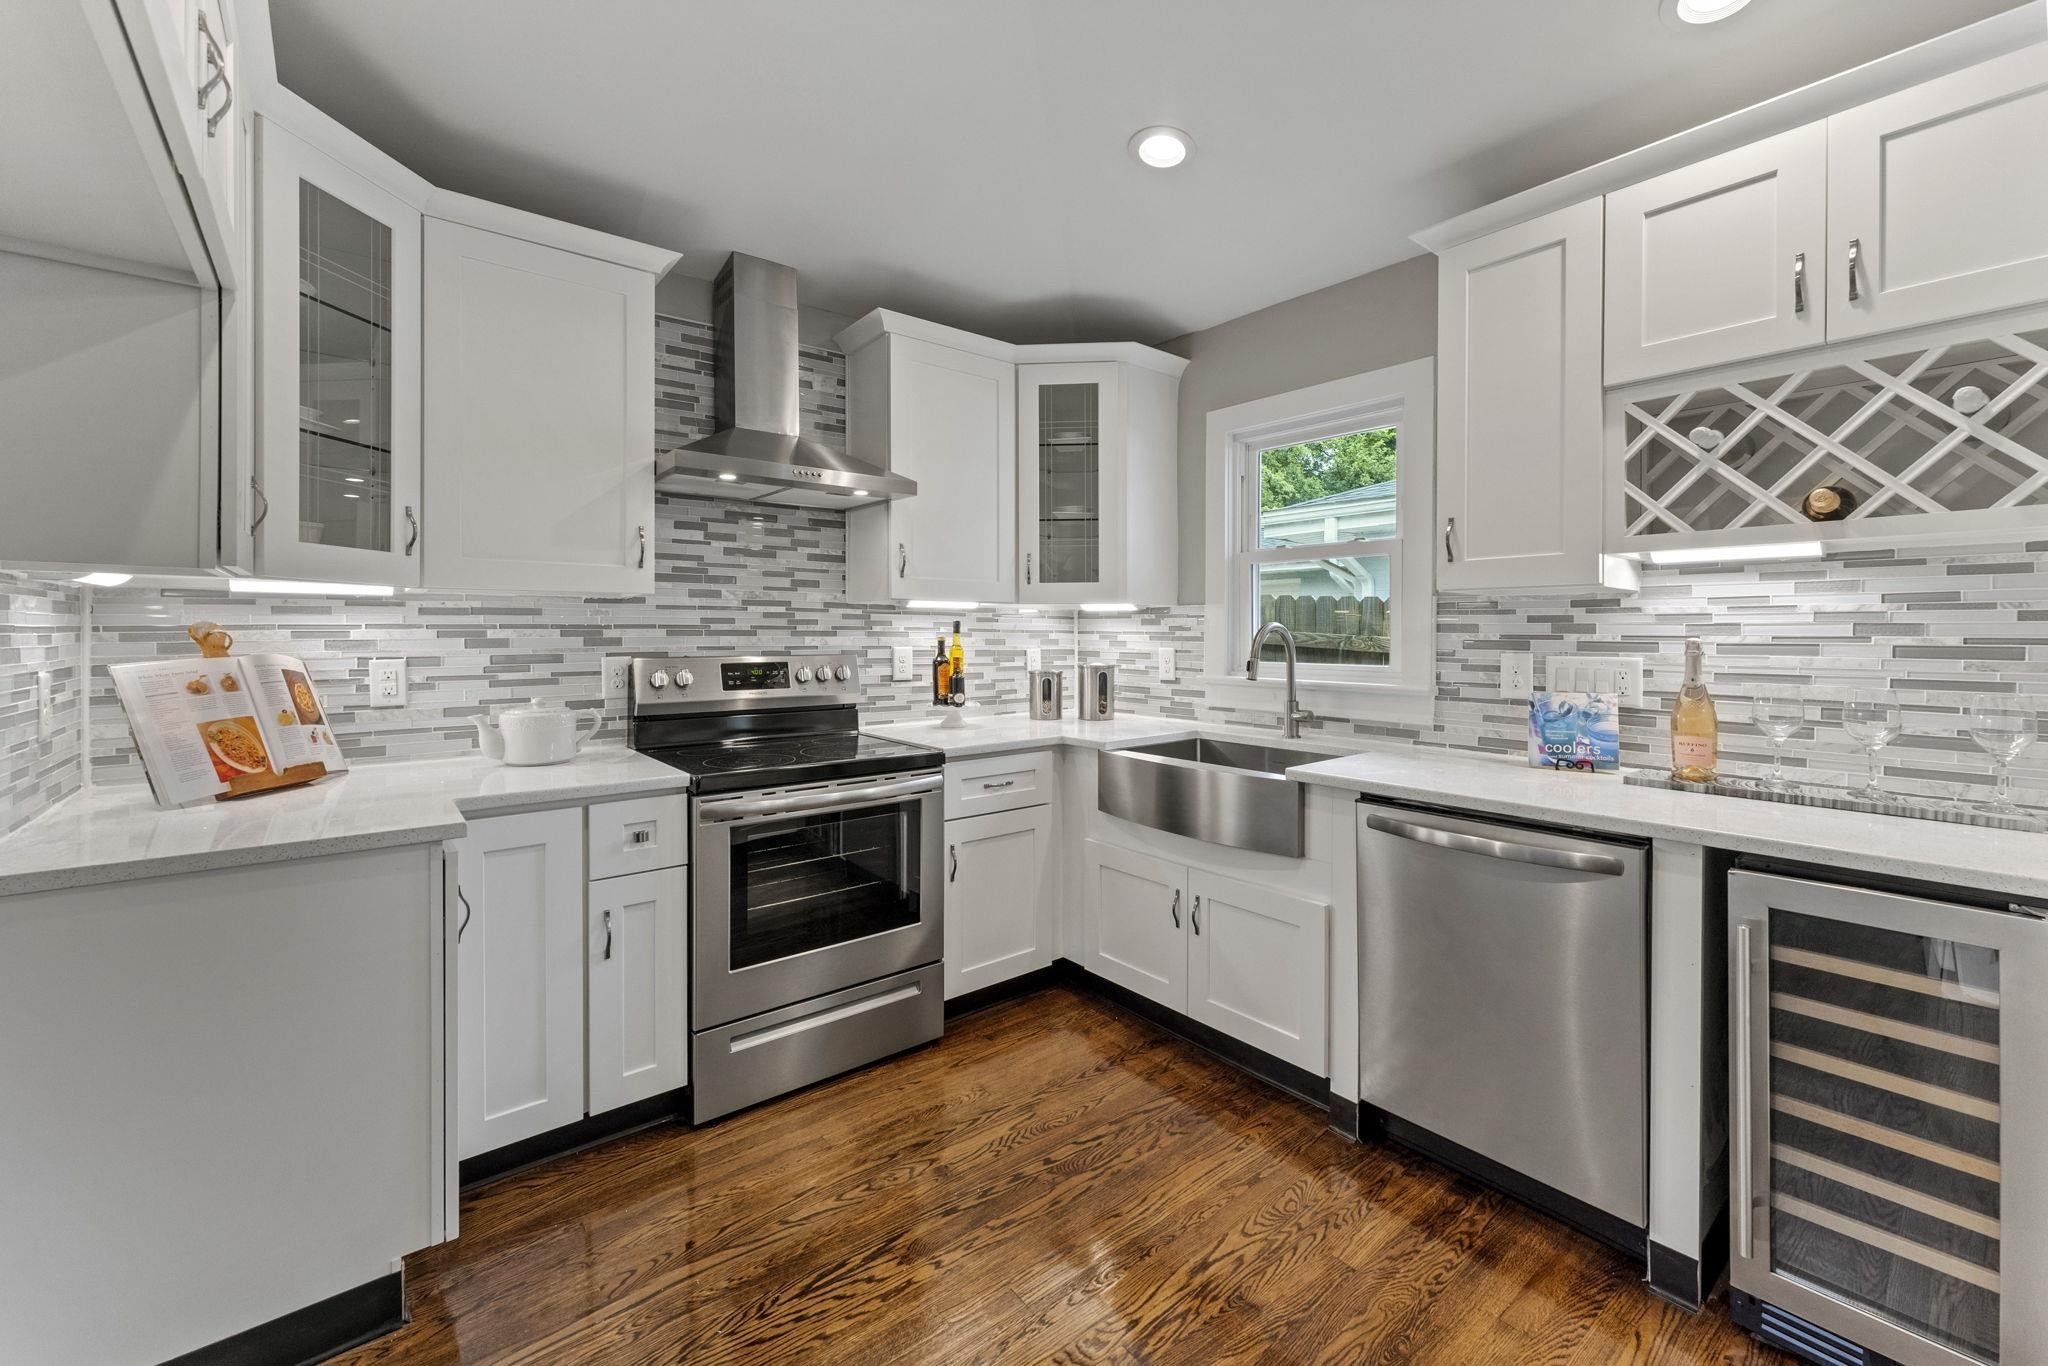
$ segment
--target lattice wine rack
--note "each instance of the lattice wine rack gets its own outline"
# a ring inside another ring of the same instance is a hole
[[[1837,348],[1619,391],[1609,397],[1609,449],[1621,448],[1623,479],[1609,545],[1627,551],[1798,538],[1990,533],[2048,525],[2048,313],[2035,311],[2001,330],[1981,320],[1972,327]],[[1808,492],[1821,485],[1849,492],[1852,507],[1840,521],[1816,524],[1801,511]]]

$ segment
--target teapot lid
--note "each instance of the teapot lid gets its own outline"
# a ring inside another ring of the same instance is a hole
[[[511,717],[560,712],[565,711],[565,705],[561,700],[536,697],[528,700],[525,704],[508,708],[498,714],[502,717]]]

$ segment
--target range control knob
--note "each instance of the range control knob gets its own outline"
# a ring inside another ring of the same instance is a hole
[[[694,681],[692,673],[684,669],[678,669],[673,676],[673,680],[677,689],[687,689]]]
[[[649,685],[656,690],[664,689],[670,681],[670,675],[664,670],[657,669],[648,678]]]
[[[850,671],[848,667],[844,665],[839,665],[833,671],[834,676],[838,681],[843,682],[847,681],[850,677]]]
[[[796,681],[799,683],[808,683],[811,678],[811,671],[809,667],[799,667],[796,671]]]
[[[820,661],[816,669],[816,675],[820,682],[829,681],[832,675],[830,661]]]

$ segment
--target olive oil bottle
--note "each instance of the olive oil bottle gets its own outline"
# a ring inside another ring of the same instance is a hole
[[[960,631],[960,623],[957,619],[953,624],[953,633],[950,651],[948,676],[950,705],[963,708],[966,704],[964,654]]]
[[[1689,638],[1686,643],[1684,681],[1673,704],[1670,719],[1673,777],[1680,782],[1705,783],[1715,781],[1718,769],[1718,723],[1715,705],[1704,679],[1703,647],[1699,638]]]
[[[950,679],[949,675],[950,661],[944,633],[938,633],[935,654],[932,661],[932,706],[950,705]]]

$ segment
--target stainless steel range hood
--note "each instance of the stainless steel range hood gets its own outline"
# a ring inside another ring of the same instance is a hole
[[[800,435],[796,272],[791,267],[734,252],[714,281],[714,322],[716,335],[715,430],[709,438],[657,456],[657,486],[662,492],[744,500],[786,506],[845,507],[914,494],[917,484]]]

